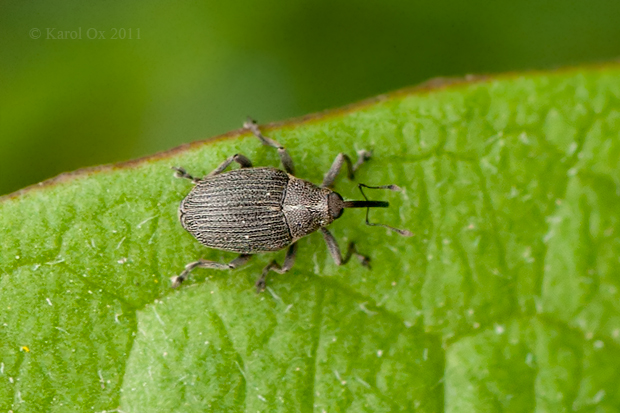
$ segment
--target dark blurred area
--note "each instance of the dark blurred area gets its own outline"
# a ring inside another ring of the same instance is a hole
[[[620,4],[617,0],[441,1],[244,1],[96,1],[1,1],[0,5],[0,195],[53,176],[80,167],[135,158],[238,128],[248,114],[265,123],[339,106],[436,77],[548,68],[614,59],[620,55]]]

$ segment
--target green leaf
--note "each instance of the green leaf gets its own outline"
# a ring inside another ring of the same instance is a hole
[[[206,174],[232,153],[244,153],[257,165],[278,165],[277,154],[243,131],[135,162],[76,173],[2,199],[0,209],[0,411],[121,411],[125,412],[264,411],[568,411],[620,411],[620,84],[619,65],[546,73],[533,73],[427,86],[381,97],[352,107],[262,130],[288,147],[301,177],[318,183],[338,152],[372,149],[374,158],[360,169],[356,179],[370,185],[394,183],[404,188],[402,193],[373,191],[372,198],[390,200],[391,208],[371,211],[373,220],[414,231],[412,239],[364,225],[364,210],[349,211],[330,227],[342,246],[356,239],[359,250],[372,256],[372,271],[354,262],[339,268],[332,261],[319,234],[300,240],[297,263],[288,274],[270,277],[268,291],[256,296],[252,283],[271,259],[283,260],[283,253],[255,256],[249,266],[229,272],[197,270],[179,290],[171,290],[169,279],[198,257],[227,262],[235,255],[203,248],[177,223],[177,207],[192,184],[173,177],[170,165],[182,166],[195,175]],[[341,177],[335,187],[347,198],[359,198],[355,184]]]

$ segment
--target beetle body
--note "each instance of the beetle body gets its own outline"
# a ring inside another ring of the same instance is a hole
[[[339,196],[329,195],[336,193],[326,188],[320,188],[309,182],[295,177],[279,169],[268,167],[244,168],[206,177],[199,182],[181,203],[179,210],[179,217],[183,227],[207,247],[244,254],[251,254],[281,250],[301,238],[332,222],[334,218],[330,211],[330,203],[336,206]]]
[[[349,178],[353,180],[353,172],[371,156],[368,151],[358,151],[358,162],[354,166],[349,157],[342,153],[338,154],[320,186],[296,177],[292,160],[285,148],[275,141],[262,135],[254,122],[250,121],[243,125],[266,145],[277,149],[285,171],[270,167],[252,167],[251,161],[239,153],[230,157],[204,178],[196,178],[190,175],[182,168],[175,168],[177,177],[187,178],[196,185],[180,204],[179,217],[183,227],[201,243],[208,247],[238,253],[238,257],[227,264],[206,260],[199,260],[188,264],[180,275],[172,278],[172,287],[178,287],[194,268],[205,268],[222,270],[233,269],[246,263],[253,254],[275,251],[288,247],[287,255],[282,265],[273,260],[264,270],[256,283],[257,291],[265,289],[265,277],[271,271],[283,274],[290,270],[295,261],[297,240],[318,230],[322,233],[329,251],[337,265],[344,265],[354,254],[364,266],[368,266],[369,258],[358,253],[351,241],[344,258],[334,237],[325,227],[341,216],[345,208],[387,207],[389,203],[380,201],[344,201],[340,195],[330,189],[343,165],[347,165]],[[412,235],[408,231],[395,229],[386,225],[368,222],[368,209],[365,224],[373,226],[383,226],[404,235]],[[399,190],[396,185],[370,187],[360,184],[359,187]],[[240,169],[224,172],[234,161],[240,165]]]

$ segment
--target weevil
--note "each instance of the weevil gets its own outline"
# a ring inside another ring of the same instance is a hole
[[[365,200],[346,201],[331,188],[343,165],[347,165],[348,177],[352,180],[357,169],[370,158],[370,152],[363,150],[358,152],[358,159],[355,165],[345,153],[339,153],[319,186],[295,176],[293,161],[285,148],[274,140],[264,136],[254,121],[248,118],[243,127],[250,131],[265,145],[277,149],[284,170],[268,167],[254,167],[248,158],[238,153],[228,158],[204,178],[197,178],[189,174],[182,167],[174,167],[176,177],[189,179],[195,186],[181,202],[178,213],[182,226],[202,244],[208,247],[241,254],[229,263],[221,263],[202,259],[188,264],[179,276],[172,277],[172,288],[178,287],[194,268],[225,270],[237,268],[247,263],[253,254],[277,251],[289,247],[282,265],[273,260],[263,270],[256,283],[257,293],[265,289],[267,274],[271,271],[281,274],[288,272],[293,266],[296,256],[298,240],[318,230],[322,233],[330,253],[337,265],[346,264],[354,254],[364,266],[369,266],[369,258],[359,253],[353,242],[349,243],[347,252],[343,258],[336,240],[326,227],[341,216],[346,208],[366,208],[366,225],[388,228],[404,236],[412,236],[411,232],[376,223],[369,222],[368,213],[370,207],[389,207],[389,202],[368,200],[361,188],[400,190],[396,185],[370,186],[359,184],[359,188]],[[224,171],[234,162],[240,165],[239,169]]]

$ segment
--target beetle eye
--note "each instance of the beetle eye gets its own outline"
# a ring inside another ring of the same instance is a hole
[[[344,204],[343,199],[337,192],[333,192],[328,195],[328,207],[331,215],[334,220],[339,218],[343,214],[344,210],[343,205]]]
[[[337,213],[336,215],[332,215],[334,219],[337,219],[343,214],[344,210],[345,209],[341,208],[340,209]]]

